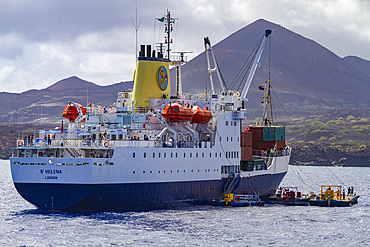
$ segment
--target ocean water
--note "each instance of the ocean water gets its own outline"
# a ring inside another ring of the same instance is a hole
[[[268,205],[264,207],[254,207],[236,208],[205,206],[197,206],[174,210],[158,210],[146,212],[106,212],[86,214],[56,213],[49,213],[38,210],[18,195],[12,183],[9,165],[9,161],[0,161],[0,246],[153,246],[296,246],[370,246],[370,201],[369,197],[370,189],[370,168],[314,167],[302,167],[290,166],[288,173],[282,182],[282,186],[298,186],[304,192],[309,192],[302,180],[312,190],[318,192],[321,184],[337,184],[341,181],[348,186],[354,186],[355,192],[360,195],[359,204],[349,208],[331,208],[307,206],[290,206]]]

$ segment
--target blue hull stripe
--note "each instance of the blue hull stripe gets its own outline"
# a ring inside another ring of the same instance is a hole
[[[22,197],[39,208],[46,210],[76,212],[84,212],[103,211],[120,210],[139,211],[146,210],[172,208],[192,204],[204,204],[213,198],[222,198],[227,180],[215,180],[211,181],[172,182],[162,183],[119,184],[95,184],[91,185],[69,184],[15,183],[15,187]],[[241,179],[236,185],[234,193],[246,194],[259,193],[262,199],[274,193],[282,180],[286,173],[256,176]]]

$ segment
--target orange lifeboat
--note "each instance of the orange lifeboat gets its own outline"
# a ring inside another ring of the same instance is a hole
[[[193,106],[192,110],[193,114],[193,118],[192,119],[193,123],[205,123],[209,122],[212,118],[212,114],[209,110],[205,109],[202,109],[198,106]]]
[[[80,114],[79,112],[81,112],[83,115],[86,114],[86,108],[81,105],[77,103],[70,103],[64,108],[62,116],[67,119],[68,119],[73,122],[74,122],[79,115]],[[80,110],[80,111],[77,108],[78,106]]]
[[[191,108],[184,107],[177,103],[171,103],[168,105],[166,105],[162,112],[162,116],[167,119],[171,121],[179,122],[182,121],[188,121],[192,120],[193,115],[192,110]]]

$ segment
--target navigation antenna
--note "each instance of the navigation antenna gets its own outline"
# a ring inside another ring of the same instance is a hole
[[[138,51],[136,50],[138,50],[137,46],[138,48],[137,42],[138,44],[138,30],[141,24],[142,20],[142,18],[138,24],[137,15],[137,2],[136,4],[136,15],[135,24],[132,18],[130,18],[131,21],[135,30],[135,59],[137,60],[138,55]]]
[[[170,44],[174,42],[172,41],[171,37],[171,34],[173,30],[173,26],[175,22],[175,20],[177,20],[180,18],[172,18],[169,10],[167,10],[167,15],[161,18],[157,18],[158,21],[163,22],[164,22],[165,28],[165,40],[164,44],[167,44],[167,52],[166,56],[170,61],[170,53],[171,49],[170,48]]]

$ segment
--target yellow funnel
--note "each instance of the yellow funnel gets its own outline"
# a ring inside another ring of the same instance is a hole
[[[137,63],[137,67],[134,74],[134,78],[133,99],[134,107],[149,107],[151,98],[161,99],[164,98],[169,98],[171,95],[170,83],[169,74],[169,61],[163,58],[145,57],[139,57]]]

